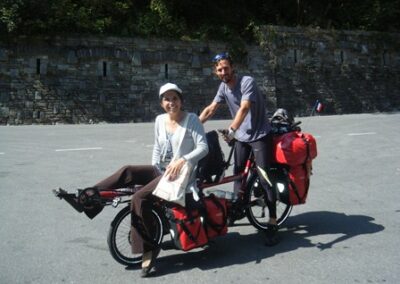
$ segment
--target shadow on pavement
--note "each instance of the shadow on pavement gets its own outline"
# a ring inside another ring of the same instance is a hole
[[[290,217],[286,225],[287,231],[295,233],[301,230],[305,233],[301,234],[305,237],[315,236],[329,234],[340,234],[342,235],[330,242],[324,243],[319,243],[315,246],[322,250],[330,248],[335,244],[360,235],[376,233],[383,230],[385,226],[373,223],[374,219],[373,217],[362,215],[347,215],[343,213],[321,211],[316,212],[309,212]]]
[[[322,211],[309,212],[290,217],[281,231],[282,241],[277,246],[271,247],[264,246],[264,235],[260,232],[243,236],[236,232],[230,233],[226,235],[215,239],[214,243],[206,250],[196,250],[185,253],[177,250],[176,254],[158,258],[156,265],[157,271],[154,277],[181,272],[182,271],[198,268],[202,270],[209,270],[234,265],[252,262],[259,263],[264,259],[274,255],[306,247],[315,247],[321,250],[330,249],[336,244],[361,235],[377,233],[385,228],[381,225],[373,223],[374,218],[362,215],[348,215],[341,213]],[[340,235],[335,239],[326,243],[312,243],[309,238],[320,235]]]

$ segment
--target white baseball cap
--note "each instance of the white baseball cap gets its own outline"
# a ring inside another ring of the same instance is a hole
[[[175,84],[171,83],[167,83],[160,87],[159,94],[160,99],[162,95],[168,91],[169,91],[173,90],[182,95],[182,90]]]

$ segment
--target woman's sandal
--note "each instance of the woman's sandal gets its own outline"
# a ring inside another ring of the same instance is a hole
[[[155,261],[160,251],[160,248],[155,248],[157,249],[143,253],[142,260],[142,266],[141,277],[143,278],[148,277],[151,271],[151,270],[154,266]]]
[[[53,188],[53,192],[58,198],[63,199],[69,204],[76,210],[80,213],[84,211],[84,210],[83,206],[79,203],[75,194],[68,193],[68,192],[60,188],[58,190],[54,189]]]

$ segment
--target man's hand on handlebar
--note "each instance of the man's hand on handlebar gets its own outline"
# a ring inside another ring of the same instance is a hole
[[[218,131],[221,135],[223,137],[224,141],[228,143],[229,146],[233,146],[233,145],[235,141],[234,132],[232,129],[218,129]]]

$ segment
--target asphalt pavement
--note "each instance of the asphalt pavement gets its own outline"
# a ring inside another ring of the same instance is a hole
[[[51,189],[61,187],[70,191],[90,186],[126,164],[149,164],[153,142],[153,123],[123,124],[0,126],[0,185],[2,196],[0,200],[0,283],[249,283],[399,283],[400,245],[400,170],[400,113],[386,114],[385,113],[333,116],[317,116],[301,118],[303,131],[313,134],[317,138],[318,155],[313,164],[313,174],[307,203],[294,208],[291,215],[281,230],[282,242],[274,247],[265,247],[263,234],[258,232],[245,219],[230,229],[227,235],[219,238],[206,250],[198,249],[188,252],[169,249],[161,252],[157,262],[157,272],[152,278],[140,279],[140,269],[128,269],[114,261],[108,250],[106,239],[110,223],[120,208],[105,208],[95,219],[90,220],[53,196]],[[217,120],[206,122],[206,130],[228,127],[228,121]]]

